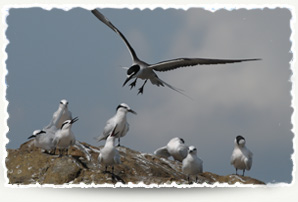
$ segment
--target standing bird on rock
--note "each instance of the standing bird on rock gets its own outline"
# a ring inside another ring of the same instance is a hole
[[[43,152],[50,153],[48,154],[53,154],[55,151],[55,144],[53,143],[54,135],[55,137],[55,132],[53,132],[50,130],[35,130],[31,136],[27,138],[29,139],[33,138],[34,139],[33,142],[34,146],[41,148]]]
[[[198,179],[198,174],[203,172],[203,161],[199,158],[197,156],[197,150],[194,146],[190,146],[188,150],[188,154],[187,157],[183,159],[182,164],[182,169],[183,173],[187,175],[188,182],[190,182],[190,176],[192,175],[196,176],[196,183]]]
[[[130,112],[134,114],[138,114],[130,108],[127,104],[123,103],[119,105],[118,106],[116,110],[116,114],[111,118],[107,121],[105,126],[103,132],[97,139],[98,142],[103,140],[107,138],[115,128],[115,133],[117,134],[116,136],[118,139],[118,146],[120,146],[120,138],[126,135],[129,129],[129,125],[126,119],[126,116],[127,112]],[[117,124],[117,128],[114,127],[116,127]]]
[[[182,162],[183,159],[187,156],[188,150],[188,146],[185,145],[183,139],[178,137],[175,137],[170,140],[166,146],[159,148],[156,150],[154,152],[155,155],[160,156],[165,158],[169,158],[171,156],[176,160]]]
[[[231,156],[231,164],[234,165],[234,166],[236,170],[236,175],[238,175],[237,172],[238,168],[240,170],[243,170],[243,175],[244,177],[245,170],[250,170],[252,165],[252,158],[253,154],[247,147],[246,149],[245,142],[246,144],[245,138],[241,136],[237,136],[235,139],[234,144],[235,144],[234,149]]]
[[[58,129],[61,128],[62,124],[67,120],[71,120],[72,119],[72,115],[70,111],[68,109],[68,101],[66,99],[62,99],[60,102],[58,109],[55,113],[54,111],[53,117],[49,125],[44,128],[44,129],[48,129],[54,126]]]
[[[34,142],[33,142],[35,146],[40,148],[46,152],[51,154],[55,154],[55,145],[53,141],[59,125],[61,129],[61,127],[60,123],[63,119],[68,118],[72,114],[68,111],[67,107],[68,103],[65,99],[61,100],[57,111],[55,112],[54,113],[52,119],[48,125],[43,128],[43,130],[36,130],[32,133],[34,134],[27,139],[34,138]]]
[[[112,175],[114,172],[114,165],[117,164],[121,164],[120,157],[118,150],[115,147],[115,140],[117,133],[116,134],[117,128],[118,126],[116,125],[113,130],[108,136],[104,146],[100,151],[98,158],[98,162],[105,165],[105,172],[107,172],[107,168],[108,166],[112,166]]]
[[[137,79],[145,80],[144,83],[139,90],[138,94],[143,94],[143,89],[147,81],[150,80],[153,85],[160,86],[166,86],[184,95],[181,90],[177,89],[170,85],[160,79],[154,71],[162,71],[160,72],[172,70],[182,67],[200,65],[219,64],[234,63],[247,61],[260,60],[258,59],[218,59],[196,58],[180,58],[169,60],[164,61],[154,64],[149,64],[139,59],[136,54],[134,50],[125,37],[103,14],[98,11],[99,10],[93,9],[95,10],[90,11],[102,22],[115,32],[121,37],[128,49],[132,58],[133,63],[131,67],[127,71],[127,78],[123,84],[123,86],[132,79],[135,79],[130,85],[131,88],[135,87]]]
[[[71,129],[73,122],[74,124],[77,120],[78,122],[78,117],[73,118],[75,119],[65,121],[62,125],[60,129],[56,131],[55,136],[53,142],[55,144],[56,148],[58,148],[60,156],[63,155],[64,151],[68,154],[68,151],[69,147],[75,145],[76,141],[74,134]]]

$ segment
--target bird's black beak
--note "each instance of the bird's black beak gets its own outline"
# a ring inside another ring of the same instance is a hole
[[[72,124],[79,120],[78,117],[76,117],[72,119],[70,123]]]
[[[125,85],[128,81],[132,79],[133,75],[134,74],[131,75],[127,78],[123,84],[124,87]]]
[[[30,139],[36,136],[32,135],[29,137],[27,138]]]
[[[130,112],[136,115],[138,114],[134,111],[135,110],[130,109],[127,111]]]

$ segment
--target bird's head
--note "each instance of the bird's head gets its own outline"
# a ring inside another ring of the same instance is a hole
[[[116,111],[120,110],[124,110],[126,112],[130,112],[136,115],[137,113],[133,110],[126,104],[124,103],[120,103],[122,104],[118,105]]]
[[[70,127],[71,127],[72,124],[79,120],[78,117],[77,117],[73,118],[74,119],[64,121],[62,125],[61,124],[61,129],[66,129]]]
[[[140,66],[136,64],[132,66],[127,70],[127,78],[123,84],[124,87],[125,85],[125,84],[133,78],[134,78],[136,74],[140,71]]]
[[[34,138],[41,134],[46,133],[45,131],[41,130],[35,130],[31,136],[27,138],[29,139]]]
[[[246,142],[244,137],[240,135],[236,137],[235,142],[238,144],[236,145],[243,146],[244,146]]]
[[[60,102],[60,106],[62,107],[66,107],[66,109],[68,105],[68,101],[66,99],[62,99]]]
[[[182,144],[183,143],[184,145],[185,142],[183,138],[179,138]]]
[[[189,154],[195,154],[196,156],[197,153],[197,151],[196,147],[192,146],[189,146],[188,151]]]

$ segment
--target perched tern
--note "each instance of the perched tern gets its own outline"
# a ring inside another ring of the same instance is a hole
[[[196,181],[197,183],[198,175],[198,174],[203,172],[203,161],[199,158],[197,156],[197,150],[194,146],[190,146],[188,150],[188,155],[183,159],[182,164],[182,169],[183,173],[187,175],[188,177],[188,182],[190,182],[190,176],[192,175],[196,176]]]
[[[108,136],[104,146],[100,151],[98,158],[98,162],[105,165],[105,172],[107,172],[107,168],[108,166],[112,166],[112,173],[114,173],[114,165],[117,164],[121,164],[120,157],[118,150],[115,147],[115,140],[117,133],[117,126],[118,128],[117,124],[113,129],[112,133],[111,131],[109,135],[110,136]]]
[[[68,101],[64,99],[63,98],[60,102],[58,109],[55,113],[54,111],[53,117],[49,125],[44,128],[45,129],[51,128],[54,125],[57,129],[61,128],[62,124],[67,120],[71,120],[72,119],[72,115],[70,111],[68,109]]]
[[[31,136],[27,138],[29,139],[33,138],[34,139],[33,142],[35,146],[40,148],[46,152],[53,154],[51,153],[55,152],[55,144],[53,143],[54,135],[55,137],[55,132],[47,129],[45,130],[35,130]]]
[[[55,153],[55,145],[53,142],[53,140],[58,129],[59,124],[61,128],[61,125],[59,123],[64,119],[70,115],[71,117],[71,115],[67,108],[68,102],[65,99],[61,100],[57,111],[55,112],[54,113],[52,119],[48,125],[43,128],[43,130],[36,130],[32,133],[34,134],[27,139],[34,138],[34,146],[39,147],[47,152],[52,154]]]
[[[188,146],[185,145],[183,139],[178,137],[175,137],[170,140],[167,145],[156,150],[154,152],[155,155],[167,158],[171,156],[176,160],[182,162],[183,159],[187,156],[188,150]]]
[[[115,133],[117,134],[116,136],[118,139],[118,146],[120,146],[120,138],[126,135],[129,129],[129,125],[126,119],[126,116],[127,112],[130,112],[134,114],[138,114],[135,111],[130,108],[127,104],[123,103],[119,105],[118,106],[116,110],[116,114],[111,118],[107,121],[105,126],[103,132],[97,139],[98,142],[108,138],[107,137],[111,134],[111,133],[113,129],[115,129],[116,124],[117,126]]]
[[[164,61],[154,64],[149,64],[139,59],[136,54],[134,50],[125,37],[103,14],[98,11],[99,10],[93,9],[95,10],[90,11],[102,22],[110,28],[120,36],[129,50],[133,63],[131,67],[127,71],[127,78],[123,84],[123,86],[132,79],[136,79],[130,84],[131,89],[135,87],[137,79],[145,80],[143,84],[139,90],[138,94],[143,93],[143,89],[147,81],[150,80],[153,85],[160,86],[166,86],[182,94],[184,94],[178,89],[161,80],[154,71],[162,71],[160,72],[172,70],[179,68],[188,66],[203,65],[218,64],[235,63],[247,61],[261,60],[259,59],[220,59],[198,58],[180,58],[169,60]]]
[[[53,142],[59,150],[60,155],[63,154],[63,150],[64,152],[65,150],[68,155],[68,148],[76,143],[76,139],[71,129],[73,122],[74,124],[77,120],[78,122],[78,117],[73,118],[75,119],[68,120],[63,123],[60,129],[56,131],[55,136],[53,140]]]
[[[237,172],[238,168],[239,170],[243,170],[243,175],[244,177],[245,170],[250,170],[252,165],[252,156],[253,156],[252,152],[248,149],[246,148],[245,143],[246,143],[245,138],[241,136],[237,136],[234,141],[235,146],[231,156],[231,164],[234,165],[234,166],[236,170],[236,175],[238,175]]]

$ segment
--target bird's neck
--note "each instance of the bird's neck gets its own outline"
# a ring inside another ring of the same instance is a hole
[[[115,143],[115,138],[108,138],[105,145],[106,146],[110,147],[114,147]]]
[[[127,112],[120,110],[117,111],[117,116],[120,118],[126,118],[126,113]]]

